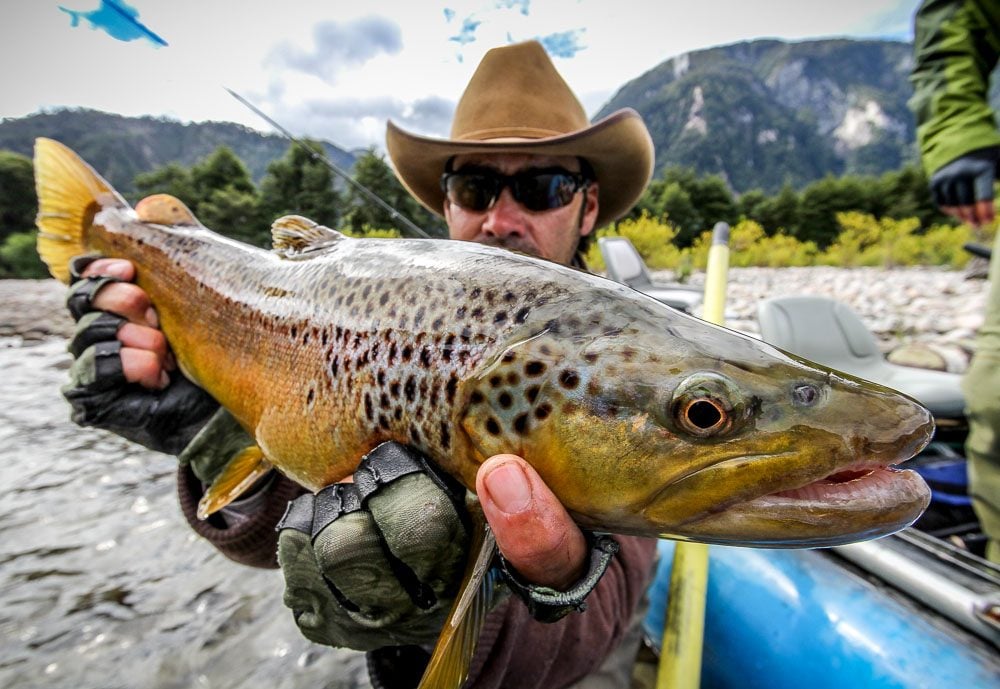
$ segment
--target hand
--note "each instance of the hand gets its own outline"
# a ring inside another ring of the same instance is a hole
[[[506,559],[526,581],[558,590],[565,590],[580,579],[586,569],[590,549],[583,534],[562,505],[532,467],[522,458],[512,455],[498,455],[487,460],[478,471],[476,489],[485,514],[493,530],[499,549]]]
[[[73,408],[72,418],[77,424],[105,429],[158,451],[177,455],[218,408],[218,402],[179,373],[163,333],[157,327],[157,317],[146,293],[131,282],[136,272],[129,261],[99,258],[91,261],[79,272],[73,271],[76,281],[71,287],[67,305],[78,324],[68,348],[76,359],[70,371],[71,382],[61,390]],[[75,259],[73,265],[78,266],[82,259]]]
[[[438,474],[417,452],[391,441],[375,448],[362,461],[351,483],[337,483],[315,495],[307,494],[293,501],[279,526],[278,560],[286,580],[284,599],[302,633],[316,643],[365,650],[397,645],[433,643],[449,610],[464,569],[468,539],[467,516],[463,506],[465,490],[451,478]]]
[[[285,601],[304,636],[318,643],[367,650],[393,645],[431,643],[436,639],[455,594],[466,564],[468,535],[462,499],[464,490],[451,479],[441,476],[414,451],[396,443],[384,443],[364,458],[352,482],[338,484],[294,500],[279,527],[279,561],[286,579]],[[604,544],[599,557],[591,558],[590,544],[538,475],[521,457],[501,454],[485,462],[478,473],[478,495],[508,565],[517,570],[518,579],[561,591],[576,583],[580,600],[595,586],[615,549]],[[554,621],[580,605],[551,603],[543,594],[528,605],[540,620]],[[372,474],[382,477],[373,489]],[[533,595],[522,588],[518,595]]]
[[[992,222],[995,216],[993,187],[996,175],[997,165],[1000,160],[1000,147],[991,147],[973,151],[957,158],[940,168],[931,175],[930,184],[933,199],[943,212],[973,226],[980,226]]]

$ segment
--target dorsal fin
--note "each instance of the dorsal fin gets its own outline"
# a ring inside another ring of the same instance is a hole
[[[155,194],[140,200],[134,208],[141,222],[170,226],[200,226],[201,224],[187,206],[177,198],[168,194]]]
[[[272,239],[274,251],[285,258],[289,258],[328,247],[345,238],[345,235],[298,215],[286,215],[274,221],[272,225]]]

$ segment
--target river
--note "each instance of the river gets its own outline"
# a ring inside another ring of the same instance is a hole
[[[298,633],[290,613],[282,604],[283,581],[280,572],[247,568],[225,559],[189,529],[175,500],[175,458],[146,450],[103,431],[78,428],[69,421],[69,407],[59,393],[71,362],[61,338],[26,344],[15,338],[0,338],[0,688],[64,687],[68,689],[213,688],[264,686],[274,689],[354,689],[368,686],[363,654],[311,644]]]

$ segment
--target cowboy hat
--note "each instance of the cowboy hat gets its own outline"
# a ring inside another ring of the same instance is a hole
[[[387,149],[400,181],[418,201],[438,216],[443,215],[445,197],[439,181],[448,160],[457,154],[482,153],[515,153],[580,156],[588,161],[599,183],[599,210],[597,228],[626,214],[642,194],[651,177],[653,168],[653,143],[639,114],[631,109],[622,109],[591,125],[579,100],[556,70],[541,43],[531,41],[493,49],[486,53],[456,106],[450,140],[411,135],[389,120],[387,127]]]

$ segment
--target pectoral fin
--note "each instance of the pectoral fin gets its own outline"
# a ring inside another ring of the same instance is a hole
[[[440,635],[427,668],[417,689],[458,689],[467,678],[471,662],[486,616],[498,595],[499,571],[490,567],[497,551],[495,539],[480,510],[478,510],[478,524],[470,546],[470,556],[461,587]]]
[[[259,446],[254,445],[244,449],[235,455],[216,478],[199,502],[197,514],[198,518],[203,520],[224,507],[237,498],[258,480],[272,469],[272,464],[265,459]]]

